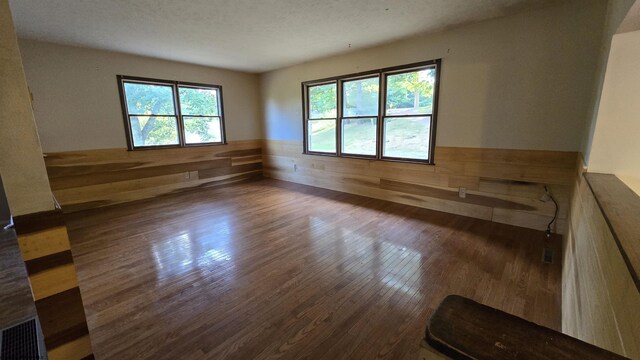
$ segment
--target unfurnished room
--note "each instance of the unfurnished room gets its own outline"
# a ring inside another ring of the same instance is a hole
[[[0,359],[324,359],[640,359],[640,0],[56,0],[0,0]]]

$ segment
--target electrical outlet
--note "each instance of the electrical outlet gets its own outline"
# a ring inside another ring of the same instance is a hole
[[[468,190],[464,187],[459,187],[459,197],[462,198],[466,198],[466,190]]]

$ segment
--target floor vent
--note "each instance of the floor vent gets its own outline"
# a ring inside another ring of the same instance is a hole
[[[549,264],[553,263],[554,251],[550,248],[544,248],[543,251],[542,261]]]
[[[39,329],[36,319],[32,319],[27,321],[3,330],[0,334],[1,341],[0,344],[0,359],[4,360],[15,359],[23,359],[27,360],[32,359],[44,359],[47,357],[42,355],[44,351],[41,352],[41,340],[39,336]]]

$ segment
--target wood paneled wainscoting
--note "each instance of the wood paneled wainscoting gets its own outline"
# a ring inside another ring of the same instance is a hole
[[[544,230],[554,215],[555,207],[552,201],[541,201],[546,184],[559,204],[558,218],[551,231],[562,234],[565,230],[571,185],[575,178],[575,166],[578,153],[573,152],[437,147],[435,153],[435,165],[430,165],[308,155],[302,155],[303,146],[301,141],[265,140],[264,147],[264,176],[336,190],[461,215],[540,230]],[[458,197],[459,187],[466,187],[467,194],[465,198]]]
[[[562,331],[567,334],[633,359],[640,359],[640,290],[636,285],[610,227],[594,195],[582,173],[582,162],[580,162],[581,170],[575,180],[575,186],[569,218],[568,230],[565,237],[562,282]],[[639,214],[619,211],[617,215],[638,218]]]
[[[261,140],[248,140],[244,141],[233,141],[226,145],[151,150],[129,151],[124,148],[48,153],[45,158],[48,174],[53,192],[65,212],[81,210],[137,200],[198,188],[222,185],[262,177],[262,159]]]

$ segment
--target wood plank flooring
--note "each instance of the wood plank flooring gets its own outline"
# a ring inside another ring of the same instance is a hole
[[[547,245],[542,232],[281,181],[264,180],[176,195],[68,215],[68,226],[96,359],[105,359],[375,359],[416,359],[427,320],[446,294],[459,294],[554,329],[560,330],[560,287],[559,238]],[[554,246],[558,259],[551,265],[540,261],[544,245]]]
[[[29,280],[16,235],[13,229],[7,230],[0,229],[0,330],[36,316],[36,310],[29,285]]]

